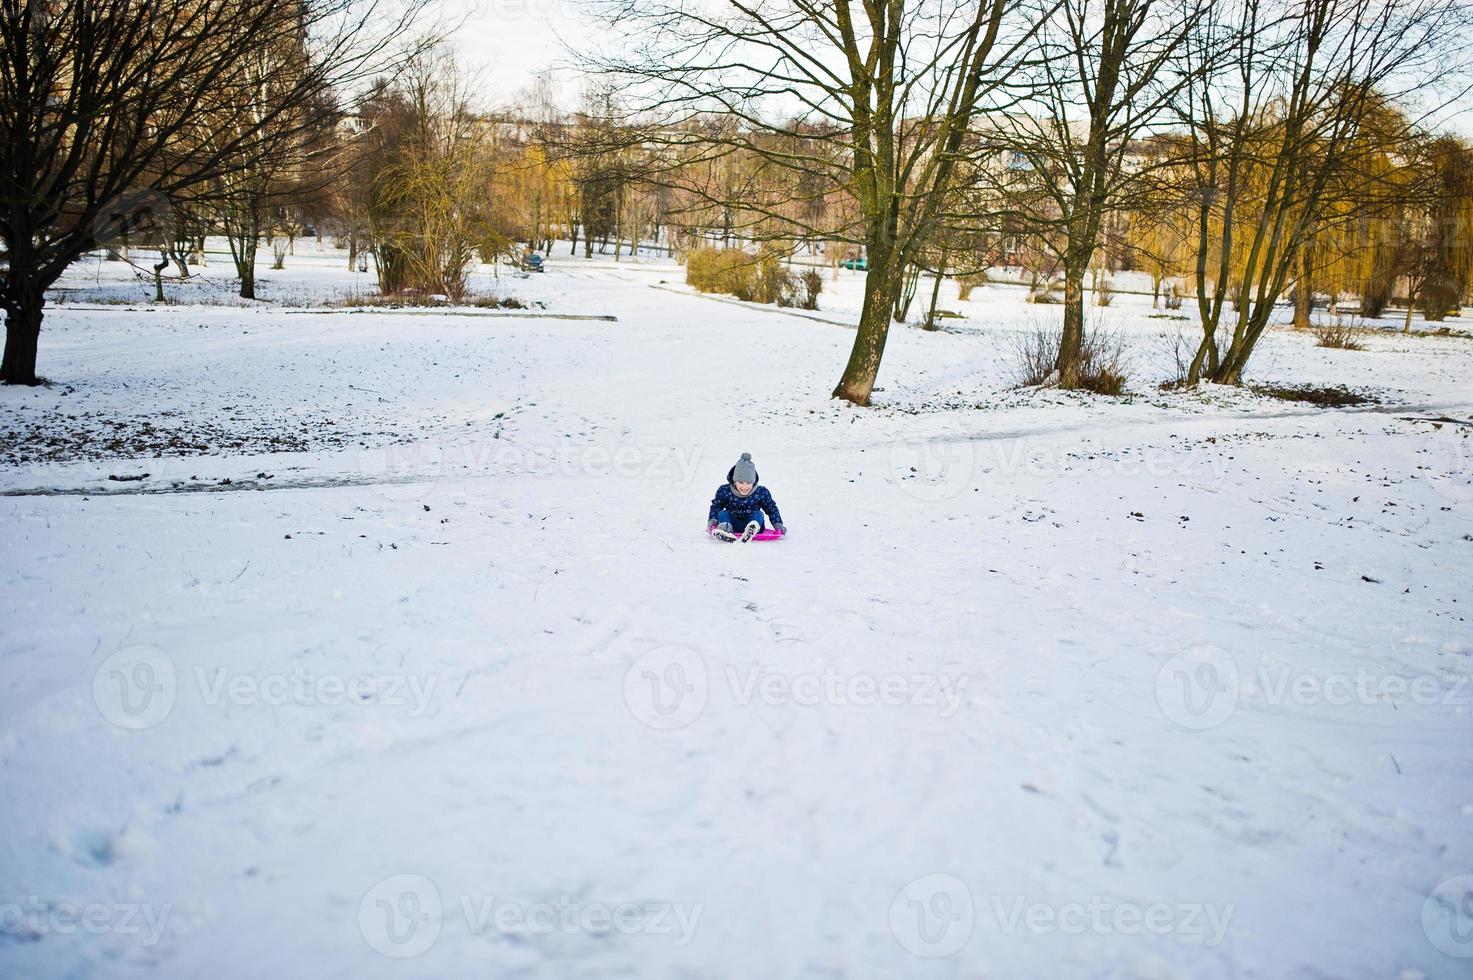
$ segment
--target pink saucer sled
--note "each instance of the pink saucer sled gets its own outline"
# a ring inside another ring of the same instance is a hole
[[[772,528],[766,528],[749,539],[752,541],[769,541],[780,540],[785,533]],[[717,536],[712,530],[707,532],[715,540],[726,542],[726,539]],[[738,543],[734,540],[726,543]]]

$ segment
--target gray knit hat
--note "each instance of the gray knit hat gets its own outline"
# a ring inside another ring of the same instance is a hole
[[[730,483],[757,483],[757,472],[750,453],[742,453],[739,460],[732,469],[729,475]]]

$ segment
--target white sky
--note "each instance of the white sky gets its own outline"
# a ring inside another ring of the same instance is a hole
[[[592,29],[592,23],[581,15],[577,0],[441,0],[440,7],[447,19],[464,19],[453,37],[453,46],[461,62],[480,79],[484,100],[490,107],[509,103],[517,91],[531,85],[537,75],[566,60],[566,53],[558,37],[575,44]],[[575,74],[562,70],[554,75],[563,109],[572,109],[582,91]]]
[[[486,107],[509,105],[519,91],[531,85],[539,73],[551,72],[561,109],[575,109],[581,94],[581,81],[574,71],[556,67],[567,62],[567,53],[559,39],[576,45],[602,28],[587,15],[579,0],[438,0],[438,9],[447,20],[460,23],[452,38],[452,45],[464,67],[477,77]],[[1473,97],[1467,96],[1430,114],[1426,122],[1436,128],[1447,128],[1466,137],[1473,137]],[[1448,99],[1448,91],[1435,92],[1436,82],[1427,89],[1433,105]]]

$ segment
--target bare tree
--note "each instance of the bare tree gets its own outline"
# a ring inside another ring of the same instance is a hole
[[[914,264],[937,222],[960,157],[966,152],[968,128],[977,112],[1004,107],[1012,97],[1006,83],[1035,26],[1027,16],[1010,17],[1007,0],[966,3],[920,0],[754,3],[738,0],[702,5],[637,0],[605,0],[600,4],[615,35],[610,45],[583,58],[589,69],[632,80],[627,96],[650,141],[667,149],[684,164],[744,154],[792,179],[767,182],[788,192],[724,202],[696,183],[683,182],[683,190],[783,228],[785,237],[839,237],[864,245],[868,262],[862,312],[852,351],[833,396],[867,406],[907,267]],[[842,189],[858,203],[858,228],[811,227],[800,208],[790,207],[801,174],[810,199],[822,198],[827,188]]]
[[[491,220],[493,164],[489,134],[494,124],[472,110],[469,81],[447,51],[437,50],[416,55],[400,83],[376,94],[375,123],[367,141],[372,148],[364,175],[373,188],[367,214],[378,268],[380,291],[386,295],[411,290],[428,294],[443,294],[456,301],[465,295],[470,264],[493,230]]]
[[[1174,121],[1169,111],[1175,96],[1188,80],[1182,43],[1194,32],[1209,0],[1067,0],[1039,11],[1038,55],[1031,61],[1032,93],[1021,111],[997,119],[984,132],[984,139],[1001,156],[1009,155],[1020,165],[983,171],[1003,179],[1003,191],[1018,202],[1017,211],[1025,226],[1037,230],[1042,245],[1053,250],[1064,275],[1064,317],[1056,364],[1060,386],[1071,389],[1080,383],[1086,276],[1123,212],[1135,207],[1155,189],[1151,175],[1160,157],[1150,152],[1149,141]]]
[[[1467,29],[1468,9],[1457,0],[1232,0],[1212,5],[1211,18],[1191,47],[1198,61],[1183,113],[1192,137],[1197,206],[1195,277],[1203,336],[1186,380],[1237,384],[1260,336],[1271,322],[1275,304],[1302,269],[1302,250],[1312,237],[1330,199],[1326,191],[1347,173],[1347,155],[1361,151],[1364,127],[1386,103],[1406,99],[1430,77],[1452,75],[1465,60],[1452,46]],[[1393,141],[1411,137],[1408,130],[1384,135]],[[1227,57],[1219,56],[1226,38]]]
[[[254,300],[256,254],[263,237],[277,238],[279,218],[297,201],[313,194],[332,179],[327,165],[333,162],[337,143],[349,135],[339,131],[340,113],[328,90],[319,91],[274,114],[267,111],[287,94],[294,92],[313,67],[305,35],[257,47],[235,69],[249,84],[240,89],[245,101],[233,98],[204,107],[195,123],[201,146],[207,150],[222,144],[231,147],[226,156],[227,165],[213,181],[193,189],[194,196],[205,198],[227,240],[239,281],[239,296]],[[280,269],[285,253],[280,253],[272,265]]]

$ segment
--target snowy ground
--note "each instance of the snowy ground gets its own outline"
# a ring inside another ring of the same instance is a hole
[[[1135,394],[1115,400],[1009,387],[1015,338],[1058,310],[1025,306],[1016,287],[985,287],[942,334],[895,328],[872,410],[828,399],[853,334],[845,327],[686,294],[668,261],[552,258],[545,276],[475,280],[560,314],[614,314],[616,322],[393,311],[320,312],[323,299],[367,290],[339,254],[308,249],[263,284],[264,304],[148,307],[150,289],[113,262],[77,268],[45,321],[41,369],[51,388],[0,390],[2,635],[0,639],[0,973],[8,977],[461,977],[1452,978],[1473,976],[1473,593],[1473,446],[1467,426],[1422,419],[1473,416],[1473,340],[1374,335],[1363,352],[1324,350],[1289,330],[1267,336],[1251,368],[1255,381],[1346,383],[1382,400],[1358,409],[1323,409],[1231,390],[1160,394],[1174,322],[1123,296],[1103,316],[1131,345]],[[726,547],[700,534],[710,495],[740,451],[751,451],[792,533],[781,543]],[[860,278],[845,272],[825,295],[823,317],[852,320]],[[223,278],[179,298],[224,303]]]

